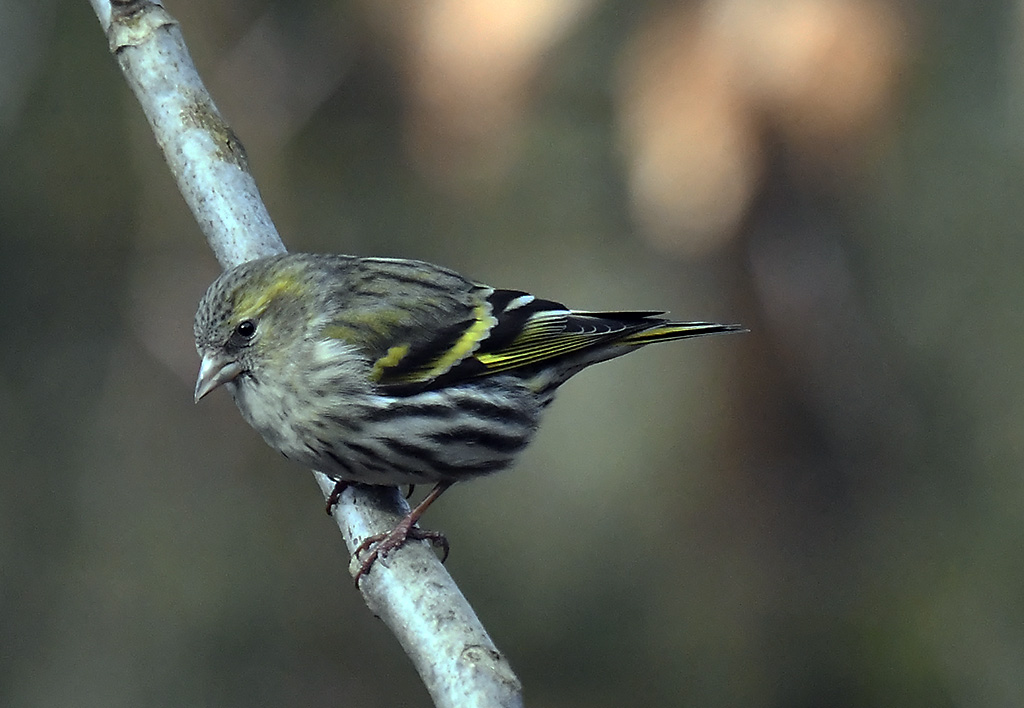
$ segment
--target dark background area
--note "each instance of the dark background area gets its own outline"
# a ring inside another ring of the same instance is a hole
[[[168,0],[216,102],[243,141],[271,212],[289,249],[425,258],[497,286],[523,288],[583,309],[667,309],[680,318],[745,323],[750,334],[662,345],[585,372],[565,386],[536,441],[513,471],[457,487],[429,512],[425,526],[446,531],[453,547],[448,567],[523,681],[529,705],[566,708],[636,705],[729,707],[1004,706],[1024,704],[1024,382],[1023,367],[1024,7],[1017,3],[889,3],[873,0],[710,0],[678,3],[619,0],[261,2]],[[345,550],[309,474],[267,449],[222,393],[193,406],[192,313],[218,267],[176,190],[87,2],[0,2],[0,705],[9,706],[413,706],[430,702],[405,656],[351,587]]]

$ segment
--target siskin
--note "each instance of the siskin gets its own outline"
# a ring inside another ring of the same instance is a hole
[[[557,388],[572,375],[592,364],[630,352],[649,343],[742,330],[739,325],[670,321],[651,311],[580,312],[521,291],[497,289],[468,280],[450,269],[414,260],[327,255],[289,254],[254,260],[224,272],[210,287],[199,304],[194,325],[196,348],[202,360],[195,391],[196,402],[223,384],[229,391],[246,421],[285,457],[324,472],[338,482],[327,507],[329,512],[347,484],[388,485],[434,484],[433,491],[390,533],[367,539],[355,554],[374,546],[356,576],[356,583],[377,558],[412,538],[427,538],[448,547],[442,536],[421,530],[414,524],[430,504],[454,482],[506,469],[529,442]]]

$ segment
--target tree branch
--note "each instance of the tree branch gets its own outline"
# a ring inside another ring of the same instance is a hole
[[[157,2],[150,0],[90,0],[121,68],[144,111],[180,189],[222,267],[226,268],[256,258],[286,251],[263,204],[240,141],[220,115],[192,63],[176,20]],[[470,706],[522,706],[521,686],[503,655],[498,651],[460,591],[426,542],[411,542],[375,564],[359,585],[368,607],[391,629],[413,662],[437,706],[447,708]],[[348,487],[333,514],[351,553],[369,535],[390,531],[409,509],[396,488]],[[322,473],[313,472],[326,499],[335,484]],[[358,567],[354,558],[349,571],[354,575]]]

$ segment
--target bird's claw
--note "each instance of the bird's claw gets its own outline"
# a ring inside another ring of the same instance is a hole
[[[376,534],[363,540],[355,550],[354,555],[357,559],[364,551],[371,550],[366,558],[362,560],[360,567],[354,577],[354,581],[357,588],[361,578],[368,573],[375,562],[386,557],[389,553],[404,545],[409,540],[427,540],[433,545],[442,549],[441,563],[445,562],[449,554],[450,547],[447,538],[440,532],[428,531],[402,521],[391,532]]]
[[[336,480],[335,485],[327,500],[326,507],[326,512],[328,516],[333,516],[333,510],[340,499],[341,495],[348,486],[350,486],[350,483],[340,480]]]

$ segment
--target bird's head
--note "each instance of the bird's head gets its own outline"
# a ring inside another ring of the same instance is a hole
[[[196,402],[223,384],[232,388],[245,378],[257,381],[263,371],[286,366],[295,343],[303,341],[316,296],[316,288],[305,263],[299,258],[272,257],[248,262],[225,272],[211,285],[199,304],[194,323],[196,348],[202,360],[195,390]]]

